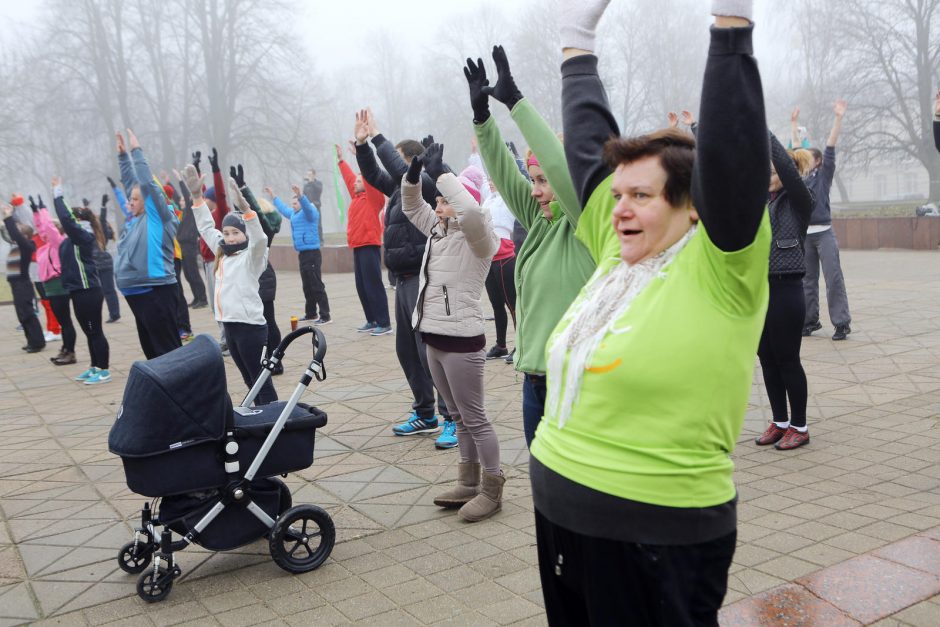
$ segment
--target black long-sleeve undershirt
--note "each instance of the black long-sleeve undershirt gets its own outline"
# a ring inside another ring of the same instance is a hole
[[[940,151],[940,120],[933,120],[933,132],[936,150]]]
[[[772,134],[768,133],[771,145],[771,160],[783,187],[786,192],[791,209],[795,211],[801,221],[808,224],[814,204],[814,196],[803,180],[793,160],[778,139]]]

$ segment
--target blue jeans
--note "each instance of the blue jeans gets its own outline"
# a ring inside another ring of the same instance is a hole
[[[523,386],[523,427],[527,447],[530,447],[537,428],[543,416],[546,397],[546,381],[545,376],[525,374]]]

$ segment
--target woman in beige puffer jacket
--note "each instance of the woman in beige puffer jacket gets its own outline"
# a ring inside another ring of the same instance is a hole
[[[490,215],[472,195],[472,182],[461,180],[446,170],[442,160],[443,146],[433,143],[421,157],[414,158],[402,183],[402,210],[415,227],[429,237],[421,270],[419,294],[412,322],[414,329],[421,333],[427,349],[428,365],[434,382],[455,422],[460,454],[457,486],[434,499],[435,504],[447,508],[461,507],[457,515],[472,523],[488,517],[500,510],[504,478],[500,466],[498,438],[484,408],[485,335],[481,297],[492,258],[500,245]],[[420,175],[422,165],[438,187],[437,207],[433,209],[421,196]]]

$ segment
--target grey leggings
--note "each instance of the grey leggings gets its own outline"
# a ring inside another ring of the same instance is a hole
[[[461,462],[480,462],[485,471],[492,474],[500,474],[500,457],[499,444],[495,430],[485,413],[484,400],[484,373],[485,355],[483,350],[471,353],[445,352],[426,345],[428,364],[435,386],[447,405],[448,411],[455,422]]]

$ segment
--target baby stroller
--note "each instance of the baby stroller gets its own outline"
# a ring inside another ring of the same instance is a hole
[[[215,551],[232,549],[268,537],[271,557],[279,567],[296,574],[318,568],[332,552],[336,530],[329,514],[317,505],[293,505],[289,488],[276,476],[308,468],[313,462],[315,431],[327,423],[326,413],[299,401],[312,379],[325,380],[326,339],[318,328],[303,327],[287,335],[268,359],[262,359],[263,371],[239,407],[233,408],[227,391],[223,358],[218,343],[202,334],[186,346],[152,360],[133,364],[120,409],[109,436],[109,451],[121,456],[129,489],[154,500],[144,505],[134,539],[120,549],[117,560],[123,571],[140,575],[136,590],[142,599],[151,603],[165,598],[182,572],[173,555],[193,543]],[[293,340],[312,332],[314,356],[289,399],[258,407],[250,406]],[[183,538],[173,542],[173,532]]]

